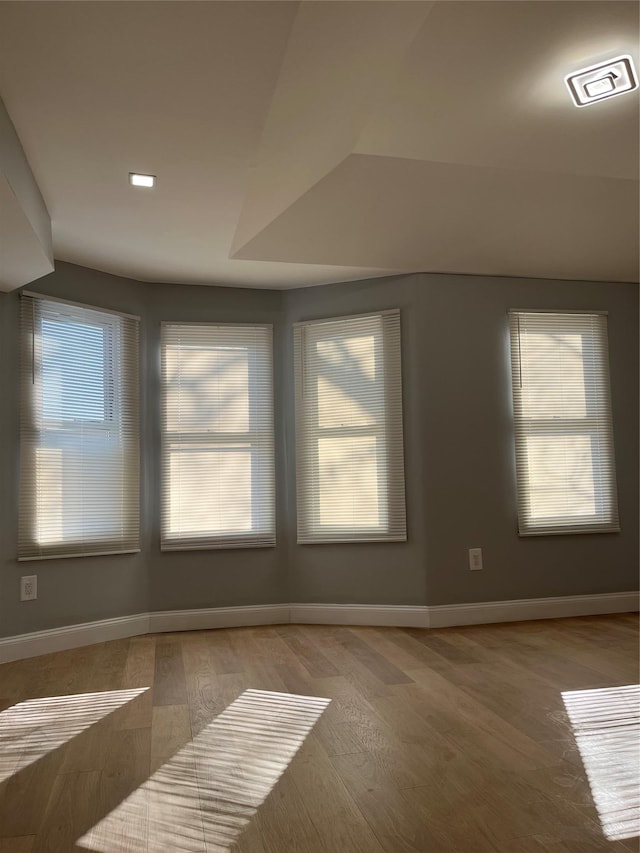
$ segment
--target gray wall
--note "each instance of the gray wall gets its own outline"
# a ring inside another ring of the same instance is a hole
[[[0,577],[0,636],[145,611],[293,601],[339,603],[438,604],[633,590],[638,584],[638,290],[635,285],[540,281],[426,274],[283,291],[143,284],[58,262],[56,272],[36,282],[35,291],[142,315],[142,554],[16,563],[18,430],[17,367],[18,294],[0,294]],[[160,553],[159,549],[159,325],[161,320],[274,323],[278,538],[277,548]],[[409,541],[402,543],[297,546],[295,539],[295,462],[291,323],[301,320],[394,308],[401,308],[407,502]],[[514,453],[506,311],[511,307],[608,310],[611,378],[622,533],[523,538],[516,535]],[[18,603],[19,575],[38,573],[40,594],[37,602]],[[484,571],[469,573],[466,549],[483,547]]]

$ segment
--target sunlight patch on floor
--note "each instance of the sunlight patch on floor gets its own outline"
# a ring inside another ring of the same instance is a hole
[[[294,695],[248,689],[199,734],[108,815],[77,842],[86,849],[107,853],[116,850],[132,853],[145,850],[149,853],[216,853],[229,850],[275,785],[330,702],[327,698]]]
[[[640,835],[640,684],[620,687],[563,692],[562,696],[587,775],[604,834],[610,840],[620,840]]]
[[[12,706],[0,713],[0,783],[6,779],[61,746],[123,705],[145,692],[149,688],[142,688],[31,699]]]

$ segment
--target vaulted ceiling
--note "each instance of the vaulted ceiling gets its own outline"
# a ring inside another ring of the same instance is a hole
[[[290,287],[403,272],[422,271],[616,281],[638,281],[638,92],[576,110],[563,83],[566,73],[629,52],[638,66],[638,5],[634,2],[483,2],[236,2],[0,2],[0,92],[50,214],[55,258],[143,280],[270,287]],[[129,187],[129,171],[156,174],[158,186],[149,191]]]

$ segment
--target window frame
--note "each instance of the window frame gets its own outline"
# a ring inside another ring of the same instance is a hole
[[[296,472],[298,531],[297,544],[316,544],[407,541],[405,501],[402,378],[400,347],[400,309],[382,311],[305,321],[294,324],[294,358],[296,426]],[[370,335],[372,330],[349,331],[348,323],[370,319],[379,321],[379,329],[372,331],[379,343],[374,349],[381,390],[383,417],[373,424],[321,427],[317,383],[308,382],[306,348],[310,342],[316,345],[322,341]],[[384,521],[375,526],[365,525],[341,527],[309,523],[311,519],[319,518],[321,501],[319,477],[310,473],[319,469],[319,445],[322,437],[370,436],[376,439],[377,475],[384,477],[377,494],[382,497]],[[384,322],[384,317],[397,318],[398,353],[397,363],[391,364],[392,357],[389,353],[391,332]],[[335,328],[345,323],[345,335],[337,334]],[[402,493],[402,501],[390,499],[399,489]],[[302,452],[303,443],[305,448],[313,447],[310,452]],[[394,413],[390,400],[397,406]],[[395,443],[398,439],[399,432],[399,453]]]
[[[137,316],[59,298],[23,291],[20,298],[30,300],[30,332],[26,331],[21,320],[21,377],[20,486],[18,560],[24,561],[138,553],[140,549],[139,424],[139,362]],[[138,474],[126,481],[133,489],[127,503],[135,506],[135,510],[120,516],[122,535],[91,538],[64,537],[55,543],[41,543],[38,537],[38,479],[36,453],[38,449],[61,449],[75,438],[79,446],[88,435],[113,441],[117,452],[137,466]],[[56,419],[45,417],[44,404],[43,323],[48,322],[63,323],[65,319],[71,324],[91,326],[103,329],[103,419],[77,417]],[[123,337],[122,320],[135,321],[136,326],[131,345],[135,356],[131,381],[123,379],[122,364],[127,347]],[[132,444],[124,428],[124,396],[132,396],[128,403],[134,409],[127,419],[132,422]],[[113,547],[117,538],[134,542],[134,547]],[[88,312],[95,317],[82,317],[80,312]]]
[[[517,505],[517,530],[520,537],[619,532],[615,455],[608,356],[608,312],[558,309],[509,309],[508,316],[512,378],[511,382],[514,425]],[[560,334],[577,333],[576,329],[561,325],[564,317],[595,317],[602,324],[598,331],[586,335],[586,328],[580,331],[581,338],[586,414],[582,417],[567,417],[525,418],[523,412],[520,318],[526,315],[539,315],[549,319],[549,328],[556,319]],[[534,436],[589,436],[596,511],[593,515],[545,516],[546,522],[537,523],[532,519],[530,478],[527,454],[518,440],[519,434],[524,439]],[[600,377],[602,388],[599,403],[605,407],[605,417],[598,414],[593,389],[598,387]],[[598,442],[602,449],[598,454],[594,450],[594,442]],[[596,358],[599,351],[603,361],[597,365]],[[611,498],[607,504],[605,496],[608,487]],[[596,342],[597,332],[601,337],[601,347]],[[563,517],[567,519],[564,524],[557,522]]]
[[[162,321],[161,326],[160,351],[161,369],[161,491],[160,551],[171,551],[274,547],[276,543],[275,460],[273,354],[273,325],[260,323],[193,322]],[[174,433],[173,440],[168,430],[168,390],[165,375],[169,330],[184,327],[208,327],[212,329],[258,329],[268,333],[265,345],[268,356],[269,391],[268,398],[270,402],[267,429],[261,431],[256,423],[256,412],[259,402],[260,366],[256,348],[248,350],[248,406],[249,428],[246,432],[183,431]],[[180,536],[170,534],[168,505],[170,485],[168,474],[171,445],[175,445],[174,453],[181,441],[204,449],[222,452],[234,443],[249,445],[251,465],[251,504],[252,530],[235,534]],[[264,471],[267,465],[271,470],[270,504],[256,511],[262,475],[255,473],[256,464]],[[260,448],[266,434],[271,456],[266,460]]]

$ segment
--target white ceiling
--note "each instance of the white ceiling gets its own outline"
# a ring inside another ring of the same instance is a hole
[[[613,0],[553,2],[235,2],[0,2],[0,90],[51,216],[55,257],[141,280],[283,288],[401,272],[426,271],[617,281],[638,281],[638,92],[576,110],[562,80],[567,72],[629,52],[638,67],[638,4]],[[128,187],[129,171],[157,174],[157,187],[151,192]]]

